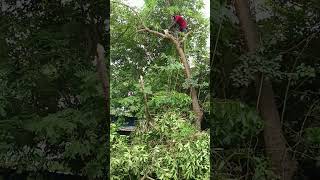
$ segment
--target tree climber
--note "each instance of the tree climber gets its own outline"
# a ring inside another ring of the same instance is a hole
[[[169,32],[173,27],[176,27],[173,32],[173,34],[177,39],[178,37],[178,33],[179,33],[177,29],[179,29],[180,32],[184,32],[184,34],[187,30],[187,23],[185,19],[181,16],[177,15],[176,15],[172,16],[172,18],[173,23],[169,28]],[[184,50],[185,50],[184,43],[181,43],[180,46]],[[168,31],[168,30],[165,30],[165,34]]]
[[[176,15],[172,16],[172,18],[173,23],[170,27],[169,30],[171,30],[174,26],[177,27],[177,26],[179,27],[179,31],[182,32],[186,32],[187,30],[187,23],[185,19],[181,16],[177,15]]]

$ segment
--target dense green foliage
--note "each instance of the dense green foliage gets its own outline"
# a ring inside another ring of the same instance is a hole
[[[104,14],[107,8],[104,1],[87,2],[81,1],[38,1],[9,1],[2,3],[0,22],[0,54],[0,130],[0,168],[16,169],[20,172],[28,171],[35,172],[46,172],[44,171],[82,174],[91,178],[104,176],[104,172],[106,159],[105,154],[106,142],[103,127],[104,115],[102,90],[95,68],[92,64],[93,58],[95,38],[104,44],[108,43],[105,38],[106,34],[105,27]],[[98,19],[95,25],[94,18]],[[92,32],[96,28],[96,33]]]
[[[125,5],[120,1],[114,0],[111,7],[111,47],[110,51],[111,61],[111,113],[118,116],[138,116],[138,125],[134,133],[127,137],[116,134],[117,126],[113,126],[111,137],[111,179],[140,179],[148,176],[155,179],[209,179],[209,156],[209,131],[198,132],[193,123],[195,117],[191,107],[192,102],[189,92],[190,84],[198,89],[200,103],[205,110],[209,110],[208,86],[209,70],[209,50],[206,44],[208,36],[208,19],[203,16],[200,11],[203,6],[202,0],[192,1],[165,1],[147,0],[141,9],[134,9]],[[142,23],[151,29],[161,33],[171,25],[171,16],[180,13],[185,17],[189,24],[189,31],[194,31],[185,43],[187,59],[192,60],[192,79],[186,81],[183,66],[179,60],[174,44],[153,34],[136,31],[142,28]],[[151,125],[147,125],[145,113],[143,94],[147,95],[147,106],[153,120]],[[144,91],[141,90],[139,82],[141,74],[144,79]]]
[[[211,160],[213,167],[212,177],[217,180],[238,179],[270,180],[277,179],[271,170],[270,159],[266,154],[262,132],[265,125],[256,110],[257,90],[254,84],[255,73],[261,73],[272,82],[276,102],[290,155],[298,161],[297,179],[303,179],[306,175],[306,168],[319,168],[320,118],[320,63],[319,39],[320,4],[317,0],[293,1],[257,1],[251,4],[256,20],[260,40],[258,50],[253,54],[246,54],[246,48],[233,5],[219,1],[211,1],[211,31],[212,63],[209,65],[209,52],[206,43],[209,31],[209,20],[199,11],[203,6],[203,0],[145,0],[145,5],[140,9],[133,9],[125,5],[119,0],[112,0],[111,5],[110,27],[111,97],[111,114],[118,116],[138,117],[138,125],[135,132],[128,137],[117,134],[119,124],[112,124],[111,133],[111,179],[139,179],[145,176],[162,179],[209,179],[209,141],[213,146]],[[87,2],[74,0],[62,1],[7,1],[1,4],[0,23],[0,168],[15,169],[19,171],[43,172],[48,171],[80,174],[92,178],[101,178],[107,165],[105,132],[104,105],[101,83],[97,75],[94,59],[95,45],[98,41],[108,48],[105,16],[108,7],[106,2],[101,0]],[[170,26],[172,14],[182,14],[186,19],[192,33],[185,42],[185,51],[192,68],[192,78],[187,81],[174,46],[170,41],[146,32],[138,32],[143,22],[150,29],[162,32]],[[188,87],[191,85],[197,89],[199,102],[204,111],[211,111],[210,131],[199,132],[193,125],[194,118]],[[147,95],[147,103],[153,122],[146,124],[143,94]],[[213,101],[209,110],[209,76],[212,89],[211,93]],[[144,79],[144,91],[141,91],[139,80],[141,74]]]
[[[219,179],[274,179],[270,169],[268,158],[264,153],[264,144],[262,132],[263,124],[255,112],[257,97],[257,90],[254,83],[256,73],[261,73],[272,81],[276,104],[280,114],[284,135],[288,143],[289,152],[298,163],[297,179],[303,179],[303,174],[308,177],[307,170],[315,174],[317,170],[313,171],[307,168],[319,168],[316,164],[319,154],[319,85],[319,61],[320,55],[318,50],[320,41],[319,34],[319,22],[320,18],[319,9],[319,1],[284,1],[276,3],[275,1],[261,1],[251,4],[251,9],[256,20],[260,43],[257,51],[253,54],[247,54],[243,34],[240,30],[237,18],[232,4],[221,4],[215,0],[213,6],[211,28],[213,35],[211,42],[214,49],[212,71],[213,75],[211,81],[213,89],[213,96],[215,103],[213,103],[212,110],[215,117],[213,121],[214,125],[212,131],[215,135],[213,138],[215,143],[214,156],[215,167],[214,178]],[[310,162],[306,166],[305,162]]]
[[[145,125],[141,122],[141,126],[138,126],[135,134],[131,136],[129,141],[128,137],[119,135],[115,132],[116,128],[114,125],[111,137],[112,146],[111,151],[111,179],[137,179],[145,175],[156,177],[160,179],[209,179],[209,169],[210,165],[209,158],[209,134],[206,132],[197,132],[196,128],[175,112],[166,112],[155,117],[154,126],[149,129],[144,129]]]

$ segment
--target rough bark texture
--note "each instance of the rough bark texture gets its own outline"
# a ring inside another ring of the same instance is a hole
[[[106,74],[106,68],[104,60],[104,49],[102,45],[98,43],[97,46],[97,56],[96,60],[97,64],[97,69],[99,76],[100,79],[102,84],[103,91],[105,103],[105,111],[108,111],[108,107],[107,105],[109,101],[109,91],[108,93],[109,87],[108,80]]]
[[[109,74],[110,70],[106,68],[109,67],[109,63],[106,67],[105,60],[105,52],[104,48],[101,44],[97,43],[96,59],[97,65],[97,71],[102,84],[104,99],[105,103],[104,101],[105,108],[104,106],[105,117],[100,120],[102,121],[99,122],[101,129],[101,135],[103,138],[101,139],[101,143],[103,143],[107,142],[106,145],[106,162],[104,162],[105,170],[104,168],[105,177],[106,179],[110,179],[110,170],[109,172],[108,168],[110,165],[110,136],[110,121],[107,117],[109,117],[110,111],[110,106],[109,108],[110,102],[110,98],[109,94],[110,94],[109,80],[110,75]]]
[[[156,31],[150,30],[150,29],[145,27],[145,28],[138,31],[146,31],[157,35],[163,38],[166,38],[170,40],[175,46],[180,58],[180,60],[184,67],[184,69],[187,79],[191,79],[191,71],[190,66],[185,56],[185,54],[181,46],[180,45],[186,38],[191,32],[188,32],[182,40],[176,38],[170,34],[166,30],[164,34]],[[194,87],[190,87],[190,91],[192,102],[193,111],[194,111],[197,117],[197,119],[196,124],[199,129],[201,129],[201,124],[203,117],[203,112],[199,104],[197,93],[196,89]]]
[[[194,87],[190,87],[190,92],[192,100],[193,111],[196,113],[197,117],[197,122],[196,122],[198,127],[201,128],[201,122],[203,118],[203,113],[198,102],[197,92],[195,88]],[[185,72],[187,79],[191,79],[191,70],[188,62],[185,56],[185,54],[183,50],[180,46],[180,42],[172,38],[171,40],[172,40],[175,45],[176,48],[181,60],[181,62],[184,66]]]
[[[282,127],[280,121],[279,113],[276,106],[274,99],[274,95],[271,81],[268,79],[264,79],[257,75],[256,80],[256,85],[258,90],[262,83],[260,98],[258,105],[261,116],[265,123],[264,132],[264,136],[266,151],[271,160],[273,170],[275,174],[281,177],[281,180],[291,180],[296,169],[296,161],[292,160],[289,155],[286,146],[286,141],[284,137],[283,138]],[[239,0],[235,0],[235,4],[236,12],[240,22],[241,30],[243,31],[249,53],[253,53],[256,51],[258,44],[257,32],[254,21],[251,16],[248,1]]]

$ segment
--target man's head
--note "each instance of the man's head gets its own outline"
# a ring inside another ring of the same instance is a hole
[[[173,22],[175,19],[175,15],[173,15],[171,19],[172,19]]]

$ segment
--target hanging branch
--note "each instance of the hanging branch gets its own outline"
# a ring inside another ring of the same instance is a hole
[[[144,99],[144,105],[146,117],[148,123],[149,125],[152,121],[152,120],[149,109],[147,102],[147,96],[144,90],[145,89],[144,87],[144,83],[143,76],[140,76],[140,81],[139,79],[140,84]]]
[[[119,4],[128,8],[133,12],[135,13],[135,17],[138,18],[138,19],[144,28],[145,27],[146,27],[144,23],[140,17],[137,11],[133,8],[126,4],[119,2],[111,1],[111,3]]]
[[[192,33],[192,31],[189,31],[189,32],[184,35],[184,36],[180,41],[180,43],[182,43],[186,40],[188,35]]]

